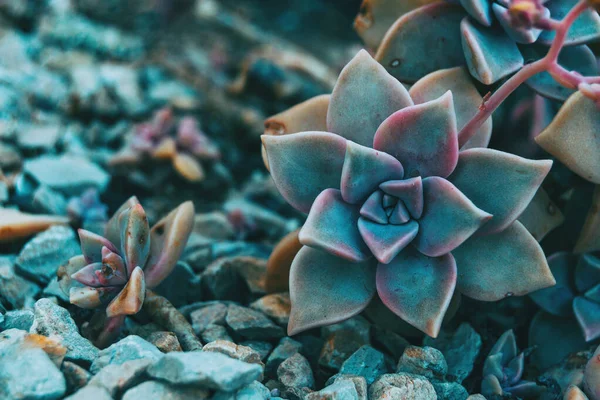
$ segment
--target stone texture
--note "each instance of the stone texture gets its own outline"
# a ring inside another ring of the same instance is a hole
[[[287,387],[302,389],[303,388],[313,388],[315,383],[313,373],[309,363],[304,356],[298,353],[282,362],[277,369],[277,376],[280,382]]]
[[[34,308],[34,320],[29,332],[35,333],[49,337],[58,337],[67,349],[65,359],[71,361],[81,364],[89,365],[95,360],[98,355],[99,351],[91,342],[80,335],[77,326],[67,310],[48,299],[43,298],[37,301]]]
[[[448,369],[446,362],[443,355],[439,350],[426,346],[424,347],[410,346],[405,351],[398,363],[397,372],[402,372],[425,376],[426,378],[442,380],[444,379]]]
[[[438,399],[443,400],[466,400],[469,396],[467,391],[460,383],[454,382],[433,382],[432,384],[436,392]]]
[[[228,307],[226,304],[217,302],[190,312],[190,317],[192,326],[197,335],[200,335],[210,324],[224,325]]]
[[[186,385],[223,391],[235,391],[257,379],[262,373],[262,369],[259,365],[246,363],[229,357],[219,353],[200,351],[202,352],[174,353],[168,353],[148,368],[148,374],[154,378],[178,385]]]
[[[273,345],[271,343],[264,341],[244,341],[239,344],[249,347],[258,353],[264,362],[270,354],[273,349]]]
[[[362,398],[360,397],[354,384],[350,381],[342,381],[336,382],[328,386],[317,392],[311,393],[306,396],[304,400],[366,400],[366,398]]]
[[[103,368],[93,377],[89,383],[90,386],[96,386],[104,388],[112,397],[116,397],[118,393],[123,393],[124,391],[138,383],[145,371],[154,361],[150,359],[138,359],[125,362],[122,364],[111,364]]]
[[[277,346],[269,356],[266,362],[266,369],[265,371],[268,377],[274,377],[280,364],[287,359],[300,352],[302,348],[302,344],[293,339],[287,337],[283,337]]]
[[[270,294],[263,297],[250,304],[250,308],[258,311],[264,314],[280,325],[286,326],[289,320],[291,305],[290,299],[288,293],[278,293],[276,294]]]
[[[182,351],[179,341],[175,333],[171,332],[162,331],[158,331],[152,333],[146,337],[146,340],[157,347],[161,352],[166,353],[174,351]]]
[[[0,324],[0,329],[4,330],[13,329],[17,329],[22,330],[29,331],[33,323],[34,319],[34,314],[32,310],[28,309],[18,310],[8,311],[4,316],[4,322]]]
[[[213,342],[209,343],[204,346],[203,351],[220,353],[232,358],[245,362],[264,366],[261,360],[260,354],[249,347],[241,345],[236,345],[235,343],[228,341],[218,340]]]
[[[239,261],[237,257],[224,257],[213,262],[202,272],[201,276],[203,292],[211,299],[244,302],[248,296],[249,290],[241,276],[238,273],[238,266]]]
[[[369,385],[373,383],[378,377],[388,372],[384,354],[370,346],[366,345],[360,348],[343,363],[339,374],[356,375],[364,377]]]
[[[102,387],[96,386],[86,386],[78,391],[72,395],[65,398],[65,400],[113,400],[113,398],[107,390]]]
[[[236,392],[218,392],[213,396],[212,400],[267,400],[272,398],[271,393],[268,388],[263,385],[257,381],[255,381],[250,384],[242,388]]]
[[[142,399],[147,400],[203,400],[209,398],[209,393],[207,390],[195,388],[187,388],[177,387],[160,382],[154,381],[147,381],[129,390],[123,395],[122,400],[138,400]]]
[[[408,399],[415,400],[437,400],[437,395],[432,385],[428,380],[422,376],[405,373],[399,373],[397,374],[387,374],[382,376],[372,384],[369,390],[369,399],[374,400]]]
[[[226,318],[227,325],[236,333],[246,339],[277,339],[284,336],[284,332],[282,328],[276,325],[262,313],[248,308],[233,304],[229,306]]]
[[[149,359],[153,361],[160,359],[164,355],[155,346],[138,336],[134,335],[130,335],[105,349],[101,350],[97,358],[91,366],[90,371],[95,374],[108,365],[119,365],[132,360],[145,359]]]
[[[61,371],[65,378],[67,385],[67,392],[72,393],[87,385],[91,378],[92,378],[92,374],[82,367],[72,362],[68,361],[64,361],[61,366]]]
[[[0,256],[0,300],[2,303],[10,305],[14,309],[18,309],[22,308],[28,304],[33,303],[33,298],[40,292],[40,288],[35,284],[27,280],[16,274],[14,268],[15,258],[11,256]]]
[[[226,328],[220,325],[211,324],[207,326],[201,335],[202,342],[209,343],[218,340],[228,341],[232,342],[233,340],[228,333]]]
[[[178,262],[170,275],[154,289],[156,293],[168,299],[175,307],[179,307],[201,298],[201,278],[197,276],[188,264],[183,262]]]
[[[373,339],[377,346],[388,353],[396,360],[400,359],[400,358],[405,350],[410,344],[407,340],[398,334],[390,330],[379,327],[376,324],[373,328]]]

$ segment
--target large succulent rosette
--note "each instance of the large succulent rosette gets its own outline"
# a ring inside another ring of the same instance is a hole
[[[466,111],[461,98],[456,113],[451,91],[417,105],[405,88],[363,50],[342,71],[328,104],[326,119],[327,131],[309,131],[285,135],[264,135],[262,139],[272,176],[283,197],[294,207],[309,215],[298,236],[303,246],[293,261],[290,273],[290,291],[292,306],[288,332],[294,334],[310,328],[341,321],[360,313],[377,293],[387,307],[407,322],[431,336],[436,336],[455,290],[475,299],[492,301],[513,295],[521,295],[555,284],[542,251],[534,238],[516,219],[530,202],[551,166],[551,161],[534,161],[486,148],[458,149],[457,119],[464,120]],[[444,80],[431,77],[417,84],[410,90],[419,101],[439,92]],[[478,138],[485,146],[488,140]]]

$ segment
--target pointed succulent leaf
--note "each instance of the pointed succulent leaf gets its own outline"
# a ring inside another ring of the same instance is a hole
[[[486,301],[496,301],[514,295],[521,296],[551,286],[556,283],[551,273],[542,249],[537,242],[519,222],[514,222],[511,226],[498,233],[482,236],[476,235],[471,237],[452,252],[458,266],[458,281],[457,288],[461,293],[477,300]]]
[[[387,73],[385,69],[365,51],[361,50],[343,69],[333,90],[327,115],[327,124],[328,130],[361,145],[371,147],[373,143],[373,138],[378,127],[389,115],[403,108],[414,104],[403,85]]]
[[[270,117],[264,122],[264,134],[277,136],[310,131],[327,131],[326,121],[328,106],[329,108],[330,95],[320,95],[305,101],[283,112]],[[268,160],[265,147],[262,144],[262,155],[265,165],[269,170]]]
[[[575,71],[584,76],[594,76],[599,74],[599,68],[594,54],[587,45],[564,47],[559,54],[558,62],[561,66],[570,71]],[[576,91],[559,83],[547,72],[541,72],[528,79],[525,83],[542,96],[555,100],[564,101]],[[545,56],[548,50],[543,46],[532,45],[523,47],[522,51],[523,55],[528,62],[534,61],[540,59]]]
[[[598,133],[600,129],[600,113],[594,101],[584,96],[580,91],[571,96],[563,105],[550,125],[539,135],[534,139],[542,148],[554,156],[570,169],[585,179],[600,185],[600,152],[596,150],[600,147],[600,137]]]
[[[583,387],[585,391],[590,397],[593,400],[598,399],[600,395],[600,349],[597,347],[593,354],[585,366],[583,380]],[[564,400],[589,400],[583,393],[578,397],[565,397]]]
[[[384,192],[398,198],[405,206],[413,219],[419,219],[423,212],[423,195],[422,178],[418,175],[417,177],[403,180],[385,182],[379,186]]]
[[[501,384],[504,383],[504,379],[505,377],[503,369],[504,369],[503,360],[503,353],[491,353],[486,358],[484,362],[483,371],[483,376],[492,376],[496,377]]]
[[[164,280],[172,271],[180,257],[186,245],[194,224],[194,206],[191,200],[183,203],[164,217],[154,225],[150,231],[150,236],[151,244],[150,251],[144,272],[145,276],[145,282],[148,288],[153,289]]]
[[[460,0],[461,4],[471,17],[484,26],[489,27],[492,25],[492,13],[491,9],[490,4],[487,0]]]
[[[401,179],[403,176],[403,168],[399,161],[388,154],[348,141],[342,173],[340,186],[343,200],[351,204],[355,204],[363,201],[383,182],[394,179]]]
[[[524,64],[524,59],[514,41],[510,38],[499,28],[487,28],[479,27],[466,17],[461,24],[462,43],[468,68],[471,74],[481,82],[487,85],[491,85],[500,79],[520,69]]]
[[[579,387],[574,384],[570,384],[565,391],[564,398],[564,400],[589,400],[587,396],[585,394]],[[594,375],[594,377],[598,376],[599,375]]]
[[[135,205],[140,204],[136,196],[132,196],[114,213],[107,223],[105,230],[105,238],[113,244],[117,249],[121,249],[121,226],[119,222],[121,214]]]
[[[164,159],[169,160],[175,157],[177,153],[176,144],[175,140],[170,137],[166,137],[158,143],[158,144],[152,151],[152,157],[158,159]]]
[[[600,281],[600,259],[592,254],[584,254],[579,259],[576,265],[575,272],[575,286],[579,292],[584,292],[590,289]]]
[[[405,169],[405,174],[410,177],[421,176],[436,176],[447,177],[454,170],[458,157],[458,145],[456,119],[451,92],[448,91],[438,99],[403,109],[393,114],[383,122],[377,130],[374,141],[374,148],[390,154],[400,160]]]
[[[473,83],[472,78],[465,67],[455,67],[434,72],[422,78],[411,87],[409,93],[416,104],[421,104],[438,98],[448,91],[452,91],[458,130],[462,129],[469,120],[476,114],[479,107],[484,100]],[[466,144],[462,146],[462,150],[475,147],[487,147],[491,138],[492,128],[492,119],[490,116],[481,126],[476,133]]]
[[[599,308],[600,306],[600,284],[598,284],[593,287],[585,292],[584,297],[599,304]]]
[[[389,224],[400,225],[407,223],[411,218],[410,214],[402,201],[398,201],[395,206],[389,218]]]
[[[321,249],[346,260],[354,262],[364,261],[372,256],[362,239],[357,225],[360,214],[358,206],[344,202],[341,192],[335,189],[325,189],[316,199],[304,225],[300,230],[299,239],[303,245]]]
[[[509,387],[505,388],[505,391],[510,394],[519,398],[538,398],[541,394],[546,392],[547,388],[539,385],[536,382],[523,380]]]
[[[380,224],[368,220],[364,218],[358,219],[358,228],[363,239],[377,260],[383,264],[389,264],[415,237],[419,230],[419,226],[414,220],[402,225]]]
[[[97,271],[101,271],[103,264],[100,262],[90,264],[71,275],[71,278],[77,281],[86,286],[95,287],[99,287],[103,286],[95,272]]]
[[[587,43],[600,38],[600,18],[598,12],[589,7],[576,19],[567,34],[565,45],[573,45]],[[553,19],[559,20],[563,19],[566,15],[576,4],[578,0],[551,0],[544,5],[548,8]],[[550,45],[554,39],[556,34],[553,30],[547,30],[540,35],[539,42],[546,45]]]
[[[191,182],[200,182],[205,179],[205,174],[203,169],[200,163],[192,156],[186,153],[178,152],[174,157],[172,161],[174,167],[178,174],[187,180]]]
[[[82,252],[85,258],[88,263],[98,262],[102,260],[102,256],[101,252],[103,247],[107,247],[113,251],[117,251],[114,245],[105,238],[99,235],[89,231],[83,229],[79,229],[78,234],[80,239]]]
[[[492,355],[498,354],[502,354],[501,363],[502,366],[507,366],[510,361],[517,356],[518,352],[516,341],[513,330],[512,329],[503,333],[493,346],[489,354]]]
[[[144,267],[147,260],[150,248],[150,230],[148,220],[143,208],[139,203],[122,213],[120,218],[121,232],[121,251],[127,267],[128,275],[136,266]]]
[[[585,218],[585,221],[574,249],[574,253],[578,254],[597,251],[600,250],[600,186],[596,185],[594,191],[592,199],[592,204]]]
[[[600,337],[600,304],[585,297],[576,297],[573,302],[573,310],[576,318],[583,332],[586,341],[591,341]]]
[[[70,303],[85,309],[95,309],[111,300],[118,292],[118,288],[113,287],[101,288],[95,288],[85,286],[87,287],[74,287],[70,289],[69,298]]]
[[[531,299],[545,311],[554,315],[566,317],[572,315],[572,302],[576,295],[572,287],[572,268],[575,263],[575,257],[566,252],[559,252],[548,257],[548,262],[550,270],[556,281],[556,285],[534,292],[530,294]]]
[[[62,291],[68,296],[72,287],[78,287],[82,285],[71,278],[73,274],[87,266],[88,264],[83,255],[71,257],[66,265],[62,265],[58,268],[57,275],[59,281],[59,285]]]
[[[383,199],[384,195],[381,190],[377,190],[370,195],[363,205],[360,210],[360,215],[365,218],[374,222],[381,224],[387,224],[388,218],[385,211],[383,207]]]
[[[451,254],[447,254],[441,257],[431,258],[420,253],[411,246],[403,250],[390,264],[379,264],[377,268],[377,289],[379,296],[385,305],[402,319],[432,337],[437,337],[443,318],[450,303],[456,284],[456,264]]]
[[[535,42],[543,30],[535,28],[519,27],[514,27],[511,21],[510,11],[506,8],[496,3],[493,3],[492,7],[494,14],[508,36],[515,42],[523,44],[530,44]],[[548,9],[544,8],[542,12],[542,18],[547,18],[551,15]]]
[[[375,294],[375,281],[376,263],[375,259],[360,263],[352,263],[322,251],[305,246],[300,251],[292,263],[290,274],[290,297],[292,306],[288,328],[288,334],[293,335],[309,329],[342,321],[358,314],[365,309]]]
[[[520,381],[523,374],[524,366],[524,353],[522,352],[508,362],[508,364],[505,370],[508,379],[508,383],[511,387],[515,385]]]
[[[441,177],[428,177],[423,180],[424,213],[419,220],[419,232],[414,241],[415,247],[422,253],[431,257],[437,257],[452,251],[466,240],[491,218],[491,215],[478,208],[451,183]]]
[[[126,266],[124,260],[116,253],[105,247],[102,247],[102,263],[104,264],[113,271],[115,275],[120,276],[127,278],[128,274]]]
[[[514,155],[495,150],[477,148],[467,150],[460,153],[459,160],[454,172],[448,179],[479,208],[493,215],[492,219],[482,227],[479,234],[497,232],[505,228],[518,218],[529,204],[550,169],[552,162],[548,160],[530,160]]]
[[[388,214],[392,208],[397,204],[398,200],[396,197],[386,193],[384,193],[382,201],[383,208],[385,209]]]
[[[262,140],[267,152],[271,175],[278,189],[284,198],[295,208],[307,214],[316,197],[324,190],[328,188],[339,188],[346,149],[346,140],[340,136],[325,132],[304,132],[292,135],[276,136],[263,135]]]
[[[447,2],[435,2],[435,3],[421,7],[400,17],[390,28],[386,34],[375,56],[376,60],[384,66],[390,74],[400,81],[411,83],[434,71],[464,65],[465,61],[462,51],[460,35],[460,22],[466,14],[460,5]],[[427,43],[428,51],[424,52],[422,43]]]
[[[533,236],[539,242],[551,231],[563,223],[565,218],[559,208],[550,198],[546,192],[540,187],[529,204],[525,209],[518,219]]]
[[[485,396],[491,397],[495,395],[502,396],[503,392],[504,392],[500,382],[497,376],[491,374],[484,376],[482,381],[481,388],[481,393]]]
[[[107,308],[106,311],[108,317],[113,317],[121,315],[132,315],[138,313],[144,303],[146,289],[143,270],[139,267],[136,267],[132,272],[126,285],[110,303]]]

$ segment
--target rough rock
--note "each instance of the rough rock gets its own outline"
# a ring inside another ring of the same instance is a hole
[[[355,386],[352,381],[346,380],[342,380],[334,383],[328,386],[317,392],[311,393],[306,396],[305,400],[366,400],[366,397],[360,397]]]
[[[34,281],[42,284],[46,284],[55,276],[60,265],[64,264],[73,256],[80,254],[80,249],[79,244],[75,238],[75,233],[69,227],[61,226],[54,226],[45,231],[38,234],[23,247],[16,261],[16,271],[20,274]]]
[[[271,343],[264,341],[244,341],[239,344],[249,347],[258,353],[263,361],[266,360],[269,355],[273,349],[273,345]]]
[[[148,368],[148,374],[154,378],[166,381],[172,384],[183,385],[226,391],[235,391],[259,378],[262,373],[262,369],[259,365],[246,363],[229,357],[219,353],[199,351],[200,352],[174,353],[168,353]]]
[[[168,299],[175,307],[179,307],[194,301],[201,297],[201,280],[199,276],[197,276],[188,264],[183,262],[178,262],[170,275],[153,290],[158,294]]]
[[[289,320],[291,305],[290,299],[288,293],[280,293],[276,294],[270,294],[263,297],[250,304],[250,308],[251,308],[264,314],[273,320],[279,325],[286,326]]]
[[[246,339],[278,339],[284,336],[284,332],[282,328],[276,325],[262,313],[248,308],[233,304],[229,306],[226,318],[227,325],[236,333]]]
[[[0,256],[0,300],[2,303],[10,305],[14,309],[18,309],[22,308],[27,304],[33,304],[33,298],[40,292],[40,288],[35,284],[23,278],[15,273],[14,264],[15,258],[10,256]]]
[[[384,354],[375,349],[369,345],[365,345],[360,348],[345,361],[340,369],[340,374],[355,375],[364,377],[369,385],[373,383],[378,377],[388,372]]]
[[[258,381],[255,381],[250,384],[233,393],[231,392],[218,392],[213,396],[212,400],[267,400],[272,398],[271,393],[268,388],[263,385]]]
[[[72,395],[65,398],[65,400],[113,400],[110,394],[105,388],[97,386],[86,386],[78,391]]]
[[[239,268],[238,266],[240,262],[238,257],[226,258],[218,259],[210,264],[201,274],[202,286],[203,292],[210,298],[218,300],[228,300],[242,302],[248,297],[249,291],[244,281],[238,272]]]
[[[34,320],[29,332],[35,333],[49,337],[58,337],[67,349],[65,359],[71,361],[89,366],[98,356],[99,351],[91,342],[80,335],[77,326],[67,310],[59,306],[50,300],[44,298],[37,301],[34,308]]]
[[[210,324],[224,325],[228,307],[226,304],[220,303],[217,302],[191,312],[190,315],[192,326],[197,335],[200,335]]]
[[[282,362],[277,369],[277,376],[280,382],[287,387],[298,388],[298,389],[305,388],[313,388],[315,383],[315,382],[312,370],[308,361],[305,357],[298,353]]]
[[[101,350],[91,367],[90,371],[95,374],[108,365],[120,365],[128,361],[142,359],[149,359],[153,361],[160,359],[164,355],[155,346],[138,336],[134,335],[130,335],[105,349]]]
[[[267,376],[272,377],[276,375],[277,370],[281,363],[296,354],[299,353],[302,348],[302,344],[293,339],[284,336],[269,356],[266,362],[266,371]]]
[[[405,350],[410,344],[407,340],[398,334],[390,330],[379,327],[376,324],[373,328],[373,339],[376,344],[381,348],[389,353],[396,361],[400,358]]]
[[[114,364],[108,365],[100,370],[89,382],[89,386],[96,386],[104,388],[112,397],[116,397],[118,393],[122,393],[129,388],[137,384],[146,370],[154,361],[150,359],[138,359],[125,362],[121,364]]]
[[[439,350],[426,346],[424,347],[410,346],[405,351],[398,363],[397,372],[411,373],[412,374],[421,375],[431,379],[436,379],[440,380],[444,379],[448,369],[446,362],[443,355]]]
[[[207,344],[203,347],[203,351],[208,352],[214,352],[223,354],[235,359],[245,362],[260,365],[258,366],[264,367],[259,353],[247,346],[239,345],[229,341],[218,340]]]
[[[396,374],[386,374],[377,379],[369,389],[369,399],[376,400],[402,399],[421,400],[437,400],[437,395],[431,383],[425,377],[417,375],[405,373],[400,373]]]
[[[229,335],[226,328],[220,325],[210,324],[204,330],[201,335],[202,340],[206,343],[215,342],[213,341],[220,340],[228,341],[232,342],[233,340]]]
[[[92,374],[82,367],[72,362],[68,361],[64,361],[61,366],[61,371],[65,378],[67,385],[67,392],[72,393],[87,385],[91,378],[92,378]]]
[[[18,310],[8,311],[4,316],[4,322],[0,324],[0,329],[4,330],[13,329],[17,329],[22,330],[29,331],[33,323],[34,319],[34,314],[32,310],[28,309]]]
[[[195,388],[187,388],[177,387],[160,382],[152,381],[147,381],[129,390],[123,395],[122,400],[138,400],[142,399],[151,400],[203,400],[209,398],[209,393],[207,390]]]
[[[146,340],[157,347],[161,352],[166,353],[174,351],[182,351],[181,346],[177,337],[173,332],[158,331],[152,333],[146,337]]]
[[[466,400],[469,396],[467,391],[460,383],[454,382],[433,382],[432,384],[436,392],[438,399],[443,400]]]

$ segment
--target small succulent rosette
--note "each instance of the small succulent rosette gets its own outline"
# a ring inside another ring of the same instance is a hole
[[[557,282],[555,286],[534,292],[530,296],[543,310],[555,316],[568,318],[574,316],[582,331],[582,335],[588,342],[600,338],[600,259],[597,254],[592,253],[584,254],[579,257],[566,252],[559,252],[548,257],[549,266]]]
[[[524,370],[524,361],[525,355],[523,352],[519,353],[517,348],[516,341],[513,331],[509,330],[502,335],[495,344],[484,362],[483,373],[483,377],[481,391],[484,396],[501,396],[506,394],[510,394],[522,398],[535,398],[542,392],[543,388],[539,386],[534,382],[522,379]]]
[[[410,93],[365,51],[361,51],[342,71],[328,103],[325,122],[314,119],[304,120],[304,127],[326,125],[327,131],[310,131],[280,135],[263,135],[262,139],[272,177],[282,196],[294,207],[309,215],[298,236],[303,246],[293,261],[290,273],[290,292],[292,307],[288,332],[294,334],[312,328],[341,321],[360,313],[377,294],[385,305],[405,321],[435,338],[455,290],[474,299],[493,301],[513,295],[522,295],[554,284],[544,253],[535,239],[516,219],[528,205],[551,167],[551,161],[535,161],[483,147],[459,150],[457,119],[462,124],[477,110],[468,107],[479,95],[468,90],[463,70],[449,70],[416,83]],[[486,147],[489,132],[483,131],[473,138]],[[454,98],[448,87],[454,87],[458,96]]]
[[[111,318],[135,314],[141,309],[145,298],[146,288],[154,288],[170,274],[181,254],[193,227],[194,206],[191,202],[183,203],[158,222],[150,229],[144,210],[137,198],[133,197],[120,207],[107,224],[104,237],[82,229],[78,230],[81,243],[82,255],[71,258],[67,265],[60,267],[58,274],[61,288],[69,297],[71,303],[85,309],[98,309],[106,307],[106,317]]]

